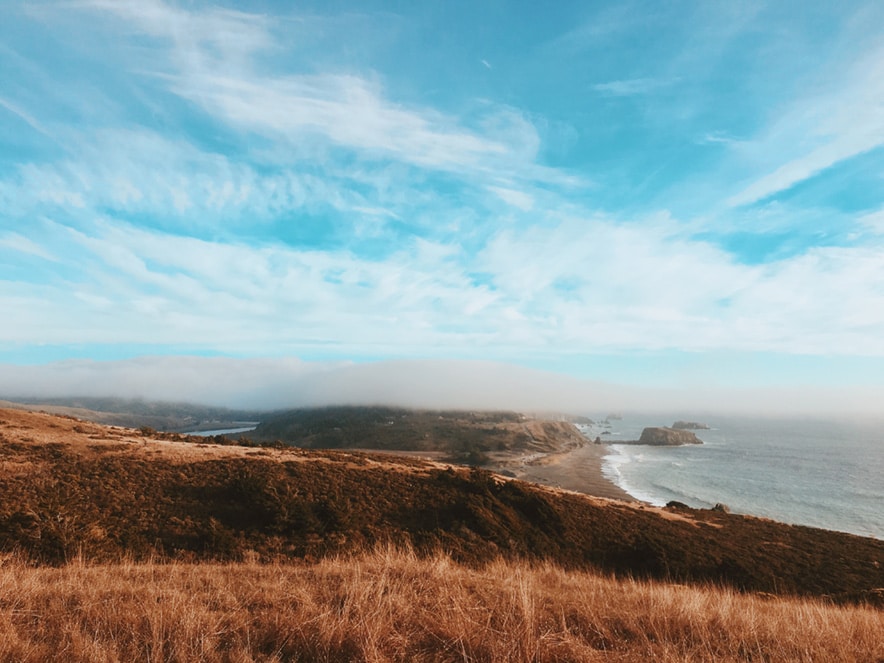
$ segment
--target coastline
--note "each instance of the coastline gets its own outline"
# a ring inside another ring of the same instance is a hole
[[[588,442],[580,447],[563,452],[545,455],[525,461],[520,465],[507,467],[518,479],[531,482],[581,493],[592,496],[627,502],[639,503],[640,501],[622,489],[603,474],[602,467],[604,457],[612,452],[608,445]]]

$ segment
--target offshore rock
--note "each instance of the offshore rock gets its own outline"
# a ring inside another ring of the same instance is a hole
[[[702,444],[702,441],[692,432],[688,430],[677,430],[672,428],[662,427],[646,427],[642,432],[638,444],[658,446],[677,446],[689,444]]]
[[[710,427],[706,424],[693,421],[687,421],[679,420],[674,422],[671,428],[681,430],[708,430]]]

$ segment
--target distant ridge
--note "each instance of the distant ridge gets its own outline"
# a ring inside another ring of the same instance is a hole
[[[308,448],[351,449],[369,449],[395,451],[438,452],[449,460],[476,465],[487,464],[495,455],[519,452],[553,453],[588,442],[563,415],[552,421],[508,411],[431,410],[375,406],[329,406],[327,407],[297,409],[269,416],[249,436],[257,440],[266,441],[278,440],[285,444]]]
[[[148,426],[161,431],[194,431],[233,427],[237,422],[258,420],[268,413],[252,410],[238,410],[187,403],[160,402],[137,399],[82,397],[64,398],[24,398],[13,400],[0,400],[0,407],[43,411],[55,414],[70,416],[102,424],[132,427]]]

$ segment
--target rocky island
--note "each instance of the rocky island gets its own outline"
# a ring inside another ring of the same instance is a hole
[[[671,428],[678,430],[708,430],[710,427],[706,424],[692,421],[688,421],[678,420],[672,424]]]
[[[643,430],[639,440],[618,442],[618,444],[644,445],[657,446],[678,446],[690,444],[700,444],[704,443],[692,431],[665,427],[646,427]]]

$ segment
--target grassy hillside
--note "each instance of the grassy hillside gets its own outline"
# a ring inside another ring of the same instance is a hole
[[[262,441],[277,440],[305,448],[345,449],[354,448],[405,451],[443,452],[451,459],[480,465],[496,453],[561,451],[564,446],[576,446],[587,442],[569,422],[541,420],[511,412],[433,411],[383,407],[360,407],[344,406],[293,410],[268,417],[249,436]]]
[[[269,413],[246,410],[239,410],[182,403],[155,402],[136,399],[80,397],[75,398],[23,399],[19,401],[0,401],[0,407],[43,411],[64,416],[71,416],[88,421],[117,426],[137,427],[147,426],[161,431],[198,430],[209,430],[235,427],[236,422],[249,421],[258,421]]]
[[[201,563],[91,565],[76,563],[60,568],[32,568],[12,559],[0,567],[0,661],[13,663],[128,661],[201,661],[207,663],[264,661],[365,662],[457,661],[531,663],[614,661],[621,663],[708,661],[723,663],[742,661],[837,663],[884,661],[884,611],[866,607],[836,606],[817,601],[744,595],[727,590],[613,579],[593,573],[566,572],[555,565],[497,561],[479,568],[464,567],[439,554],[424,559],[408,552],[384,549],[351,557],[327,558],[311,564]]]
[[[503,479],[484,471],[376,454],[209,445],[199,438],[141,433],[40,414],[0,409],[0,549],[34,562],[59,565],[76,558],[94,561],[161,559],[215,560],[319,558],[332,554],[361,552],[381,542],[393,542],[429,556],[441,550],[461,562],[474,565],[498,559],[548,561],[568,569],[592,569],[626,575],[701,583],[713,582],[743,590],[828,597],[838,601],[880,601],[884,578],[884,541],[711,511],[658,509],[598,499]]]

